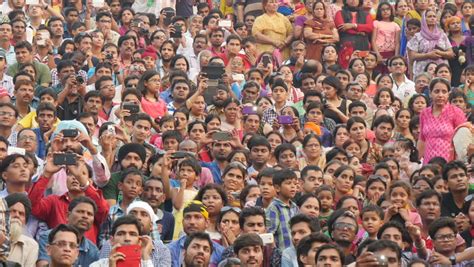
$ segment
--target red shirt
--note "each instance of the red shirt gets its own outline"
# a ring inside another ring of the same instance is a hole
[[[49,228],[53,228],[60,224],[66,224],[67,222],[68,206],[72,200],[67,193],[60,196],[58,195],[51,195],[44,197],[44,193],[47,188],[48,181],[50,180],[42,175],[34,185],[31,188],[28,195],[32,205],[31,214],[40,220],[45,221]],[[97,206],[97,211],[95,214],[93,227],[83,235],[95,244],[96,243],[101,224],[106,220],[108,214],[109,206],[103,196],[101,191],[91,185],[84,191],[85,195],[93,200]]]

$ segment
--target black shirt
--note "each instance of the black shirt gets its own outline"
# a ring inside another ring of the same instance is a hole
[[[460,213],[462,212],[462,206],[461,208],[457,207],[455,202],[454,201],[453,196],[451,192],[450,192],[443,194],[443,196],[441,208],[441,216],[445,216],[454,218],[455,217]],[[468,195],[474,193],[474,190],[469,189],[471,190],[468,191]]]

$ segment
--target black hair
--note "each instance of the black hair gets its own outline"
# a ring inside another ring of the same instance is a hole
[[[349,159],[349,155],[347,153],[344,149],[337,147],[335,147],[333,148],[327,152],[326,153],[326,160],[329,162],[333,160],[338,154],[342,154],[344,156],[348,159]]]
[[[55,237],[58,232],[69,232],[73,233],[76,237],[77,244],[79,245],[80,241],[80,237],[79,239],[80,234],[77,228],[71,225],[67,224],[59,224],[59,225],[52,229],[51,231],[48,235],[48,244],[52,244],[55,238]]]
[[[296,179],[297,177],[296,173],[294,171],[285,168],[275,173],[274,172],[272,180],[275,187],[275,185],[281,186],[282,183],[287,180]]]
[[[180,132],[176,130],[168,130],[170,131],[165,131],[162,135],[162,142],[165,143],[163,142],[167,139],[176,139],[178,143],[181,143],[183,140],[183,138]]]
[[[298,267],[302,267],[305,265],[301,262],[300,257],[303,255],[308,255],[309,251],[311,248],[313,243],[316,242],[326,244],[330,244],[331,240],[327,235],[317,232],[319,233],[312,233],[309,235],[301,239],[296,248],[298,264]]]
[[[82,203],[90,204],[93,208],[94,213],[98,212],[97,211],[97,204],[90,198],[86,196],[78,196],[80,197],[73,198],[73,200],[69,203],[68,208],[68,212],[70,212],[78,205]]]
[[[377,91],[374,97],[373,101],[376,106],[379,106],[380,104],[380,96],[382,92],[386,92],[389,93],[391,101],[392,104],[395,99],[395,96],[391,88],[388,88],[384,87],[386,88],[381,88],[378,90]]]
[[[120,182],[123,183],[126,178],[130,175],[137,175],[141,177],[142,179],[142,186],[143,184],[143,176],[141,171],[134,167],[130,167],[132,168],[128,168],[122,172],[120,179]]]
[[[391,250],[396,253],[399,264],[401,264],[401,259],[402,253],[401,249],[398,244],[397,245],[394,241],[388,240],[378,240],[371,244],[367,247],[367,251],[372,252],[377,252],[382,250],[387,249]]]
[[[441,194],[436,191],[432,189],[431,189],[421,192],[416,198],[416,202],[415,200],[416,206],[416,207],[420,207],[422,203],[423,200],[429,198],[433,197],[437,197],[440,205],[440,207],[442,202],[442,198]]]
[[[442,175],[444,180],[448,180],[448,175],[449,171],[456,169],[462,169],[466,175],[468,171],[465,164],[461,161],[455,160],[456,161],[452,161],[446,164],[443,170],[443,175]]]
[[[454,219],[449,217],[442,217],[438,219],[433,221],[429,226],[429,228],[428,233],[432,240],[436,240],[436,233],[440,230],[438,229],[444,228],[446,227],[451,229],[455,235],[456,233],[457,235],[458,231]]]
[[[315,257],[314,261],[316,264],[319,257],[319,255],[325,250],[336,250],[339,256],[339,257],[341,264],[344,264],[345,258],[343,250],[337,245],[335,244],[324,244],[318,249],[316,254]]]
[[[256,207],[247,207],[243,208],[239,216],[239,224],[241,229],[243,229],[245,222],[245,221],[248,217],[255,216],[261,216],[263,219],[264,224],[266,220],[266,215],[264,209],[260,207],[254,206]]]
[[[208,242],[212,253],[214,249],[214,246],[212,241],[208,233],[202,232],[194,232],[196,233],[192,233],[186,236],[186,238],[184,242],[184,250],[186,251],[191,243],[194,239],[207,241]]]
[[[188,166],[192,168],[197,176],[198,176],[201,174],[202,168],[198,161],[196,159],[192,158],[185,158],[185,159],[181,161],[178,165],[179,168],[181,168],[185,166]]]
[[[378,215],[381,220],[384,220],[384,213],[383,209],[380,206],[376,205],[370,204],[366,206],[362,209],[362,210],[360,214],[361,219],[363,219],[363,214],[369,212],[374,212]]]
[[[118,228],[122,225],[133,225],[137,228],[139,236],[140,234],[141,236],[141,224],[135,216],[131,215],[124,215],[124,216],[117,218],[113,223],[111,231],[111,235],[114,236]]]

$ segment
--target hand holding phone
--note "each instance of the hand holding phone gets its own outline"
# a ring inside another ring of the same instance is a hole
[[[67,165],[74,165],[77,163],[77,159],[75,154],[71,153],[59,153],[53,155],[53,161],[54,165],[58,166]]]
[[[118,260],[116,266],[119,267],[139,267],[141,263],[141,246],[139,245],[123,245],[117,248],[116,247],[116,251],[121,253],[125,256],[124,260]]]
[[[292,116],[288,116],[282,115],[277,117],[278,123],[284,125],[288,125],[293,123],[293,118]]]

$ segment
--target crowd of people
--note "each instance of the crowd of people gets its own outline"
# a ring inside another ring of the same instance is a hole
[[[0,256],[1,266],[182,267],[280,267],[471,266],[474,262],[474,123],[474,4],[470,1],[396,0],[66,0],[3,0],[0,4]]]

